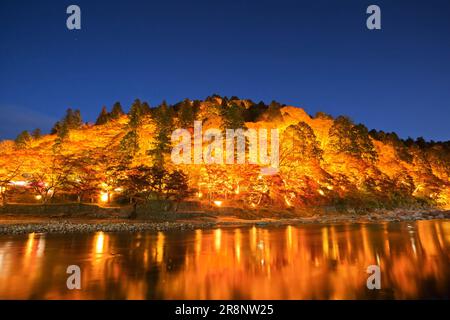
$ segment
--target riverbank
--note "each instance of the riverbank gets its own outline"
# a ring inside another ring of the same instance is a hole
[[[351,223],[361,223],[407,221],[442,219],[450,219],[450,210],[443,211],[439,210],[402,210],[398,209],[389,211],[377,211],[364,214],[351,213],[331,214],[314,214],[306,216],[283,218],[244,219],[231,215],[224,214],[190,215],[186,219],[180,214],[170,221],[164,221],[160,219],[150,220],[133,220],[118,218],[106,218],[102,219],[90,218],[66,218],[44,217],[31,217],[27,215],[20,215],[12,214],[0,216],[0,235],[38,233],[57,233],[61,234],[72,233],[89,233],[101,231],[106,232],[128,232],[157,231],[207,229],[225,227],[260,226],[280,226],[285,225],[308,224]]]

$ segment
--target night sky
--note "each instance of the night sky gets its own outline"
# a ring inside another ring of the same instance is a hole
[[[0,139],[13,138],[22,130],[39,127],[47,132],[69,107],[80,109],[85,121],[94,121],[103,105],[110,107],[117,100],[127,109],[135,98],[148,101],[153,107],[165,99],[171,104],[185,98],[202,99],[214,93],[267,102],[275,99],[281,103],[303,107],[310,115],[322,110],[335,116],[343,114],[372,128],[397,132],[402,138],[423,136],[427,139],[450,140],[450,0],[410,1],[321,0],[295,1],[266,0],[144,1],[131,0],[47,1],[0,0]],[[66,7],[71,4],[80,5],[82,14],[82,30],[72,32],[66,28]],[[380,5],[382,13],[382,30],[371,31],[366,28],[366,7],[371,4]]]

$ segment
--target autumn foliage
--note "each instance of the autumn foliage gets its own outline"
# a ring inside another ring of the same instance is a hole
[[[127,115],[117,102],[111,112],[103,108],[95,124],[83,123],[79,112],[70,110],[62,120],[57,123],[49,135],[21,133],[15,141],[0,142],[0,194],[3,202],[50,201],[59,202],[70,201],[127,204],[154,199],[169,199],[178,201],[189,197],[211,203],[218,200],[249,209],[265,207],[297,208],[311,206],[360,207],[368,208],[418,206],[450,207],[450,142],[426,142],[422,139],[401,140],[395,133],[369,130],[362,124],[354,124],[347,116],[334,118],[321,112],[312,118],[302,109],[273,102],[269,105],[251,101],[214,95],[202,101],[185,100],[175,105],[162,104],[154,108],[136,99]],[[194,120],[202,121],[203,129],[212,128],[278,128],[280,133],[280,165],[277,174],[263,174],[260,165],[250,164],[208,164],[174,165],[170,157],[172,131],[177,128],[192,130]]]

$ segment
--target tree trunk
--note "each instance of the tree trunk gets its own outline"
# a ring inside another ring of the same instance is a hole
[[[54,202],[51,200],[53,200],[56,194],[56,191],[53,191],[53,192],[50,196],[49,200],[52,202]]]
[[[137,218],[137,203],[135,203],[137,202],[133,203],[133,210],[131,214],[130,215],[130,219],[134,219],[133,220]]]
[[[2,191],[0,195],[1,197],[1,206],[5,206],[7,203],[7,198],[5,189],[3,189],[3,193]]]

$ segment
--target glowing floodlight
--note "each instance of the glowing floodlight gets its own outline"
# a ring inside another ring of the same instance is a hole
[[[103,191],[100,195],[100,201],[104,203],[108,202],[108,193],[104,192]]]
[[[27,182],[25,181],[12,181],[11,184],[17,186],[26,186],[27,184]]]

